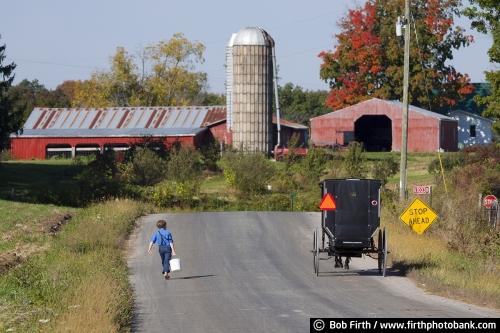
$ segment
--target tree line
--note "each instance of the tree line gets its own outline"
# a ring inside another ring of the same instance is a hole
[[[493,44],[488,53],[491,62],[498,64],[500,60],[500,0],[472,0],[467,2],[459,0],[411,0],[411,17],[407,18],[411,31],[409,99],[411,104],[436,112],[444,113],[449,111],[475,91],[469,76],[456,70],[450,63],[454,51],[473,43],[473,36],[467,34],[464,28],[455,24],[455,19],[463,14],[473,21],[471,27],[482,33],[490,33],[493,38]],[[401,100],[402,94],[404,42],[402,37],[396,37],[395,26],[397,19],[404,14],[404,0],[367,0],[363,5],[349,11],[339,22],[341,30],[335,37],[335,46],[332,50],[320,52],[321,62],[320,77],[329,85],[330,89],[325,105],[334,110],[374,97],[390,100]],[[486,109],[482,115],[498,120],[500,113],[500,73],[499,69],[486,72],[486,80],[490,83],[491,95],[474,99],[478,104]],[[495,127],[500,130],[497,120]]]
[[[110,69],[103,71],[96,71],[86,80],[67,80],[52,90],[45,88],[41,82],[24,80],[13,86],[15,63],[4,64],[6,44],[0,44],[0,150],[6,146],[9,134],[18,131],[34,107],[178,106],[183,105],[225,105],[225,96],[208,92],[207,74],[197,69],[204,61],[205,46],[200,42],[188,40],[182,33],[176,33],[168,40],[163,40],[150,45],[133,55],[122,47],[118,47],[110,60]],[[374,97],[391,100],[401,100],[403,73],[403,40],[395,36],[394,24],[403,11],[403,0],[367,0],[364,5],[348,11],[339,23],[341,31],[336,35],[334,49],[318,54],[322,61],[318,75],[330,86],[328,91],[310,91],[289,82],[279,87],[280,104],[284,118],[304,124],[311,118]],[[463,102],[465,98],[474,94],[475,89],[468,76],[457,71],[449,62],[453,57],[453,51],[472,44],[473,38],[453,22],[457,16],[464,15],[472,20],[471,28],[483,33],[491,33],[494,43],[487,53],[494,64],[500,63],[500,2],[495,0],[471,0],[465,8],[461,0],[412,0],[412,15],[410,22],[412,33],[410,76],[410,103],[437,112],[445,113]],[[476,96],[475,102],[484,109],[483,115],[495,120],[494,128],[500,133],[499,117],[500,113],[500,70],[494,69],[486,72],[486,78],[490,86],[490,95]]]
[[[154,106],[209,105],[225,105],[225,95],[207,92],[207,74],[196,69],[203,61],[204,46],[200,43],[187,40],[182,34],[174,34],[172,38],[149,46],[142,50],[139,56],[134,56],[122,47],[118,47],[110,60],[110,68],[105,71],[93,72],[88,80],[68,80],[63,82],[54,89],[48,89],[37,80],[24,80],[13,86],[15,63],[1,66],[5,57],[5,44],[0,49],[0,70],[4,78],[0,86],[0,116],[5,117],[0,120],[0,147],[7,147],[9,134],[18,131],[29,116],[34,107],[49,107],[54,108],[77,107]],[[286,118],[301,123],[307,123],[310,117],[328,112],[324,102],[328,91],[311,91],[289,83],[279,87],[280,102]]]

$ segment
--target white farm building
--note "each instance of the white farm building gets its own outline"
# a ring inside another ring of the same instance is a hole
[[[485,118],[475,114],[460,110],[450,111],[448,115],[458,121],[458,144],[459,148],[480,144],[488,144],[492,143],[493,136],[492,133],[492,126],[493,120]]]

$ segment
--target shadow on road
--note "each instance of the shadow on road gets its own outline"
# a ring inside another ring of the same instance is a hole
[[[420,270],[424,268],[431,268],[436,266],[436,264],[427,259],[422,259],[417,262],[395,261],[393,262],[391,270],[392,274],[392,275],[399,276],[407,276],[411,271],[416,270]]]
[[[210,277],[214,277],[217,275],[211,274],[207,275],[202,275],[194,276],[178,277],[172,278],[169,280],[183,280],[196,279]]]
[[[332,271],[323,271],[325,272],[320,271],[319,276],[320,277],[338,276],[341,277],[364,276],[378,276],[382,275],[378,272],[378,269],[362,270],[358,270],[354,269],[350,270],[346,270],[339,268],[338,270]],[[390,275],[388,273],[387,271],[386,275]]]

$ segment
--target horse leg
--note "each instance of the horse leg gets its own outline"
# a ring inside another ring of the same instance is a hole
[[[343,267],[342,260],[341,256],[335,256],[335,268],[341,267],[339,268],[342,268]]]
[[[350,257],[346,257],[345,262],[345,266],[344,264],[345,269],[347,269],[348,271],[349,267],[350,259],[351,259]]]

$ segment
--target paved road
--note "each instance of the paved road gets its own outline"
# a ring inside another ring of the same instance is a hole
[[[310,317],[451,317],[500,316],[497,312],[478,308],[439,297],[427,295],[403,277],[379,277],[376,270],[376,262],[370,259],[354,259],[349,272],[333,268],[333,260],[319,262],[323,274],[319,277],[314,276],[311,253],[313,229],[320,223],[319,213],[224,212],[220,213],[200,213],[152,215],[139,220],[139,226],[131,240],[129,261],[131,280],[136,296],[136,321],[133,330],[142,332],[308,332]],[[151,234],[156,230],[155,223],[160,217],[167,219],[176,243],[176,249],[181,259],[182,271],[176,272],[171,280],[165,281],[162,276],[158,253],[147,256],[146,248]]]

